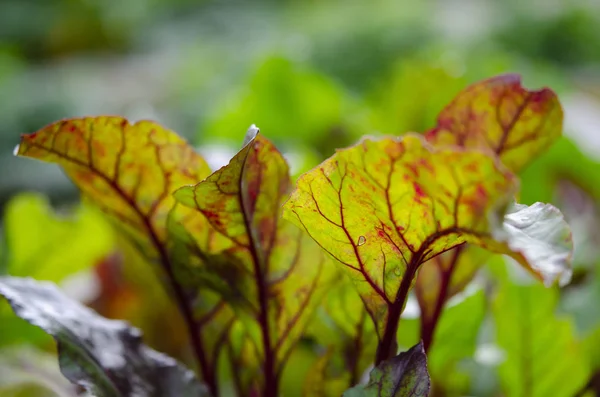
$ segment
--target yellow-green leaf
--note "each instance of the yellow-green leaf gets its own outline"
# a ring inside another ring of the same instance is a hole
[[[322,356],[315,365],[326,366],[328,376],[314,374],[310,375],[312,383],[318,382],[320,384],[311,384],[311,390],[329,390],[332,395],[339,395],[348,388],[358,383],[367,369],[372,363],[377,347],[377,338],[374,326],[356,290],[349,279],[339,270],[338,282],[329,288],[328,292],[307,331],[308,336],[315,339],[322,346],[328,346],[330,352],[326,361]]]
[[[170,230],[168,220],[179,224],[199,239],[210,234],[208,222],[201,215],[188,208],[177,206],[172,194],[179,187],[196,183],[210,174],[210,170],[203,158],[184,140],[173,132],[153,122],[143,120],[132,125],[124,118],[112,116],[102,116],[59,121],[32,134],[22,136],[17,155],[30,157],[58,164],[78,187],[86,199],[98,207],[134,242],[141,253],[148,259],[159,264],[166,277],[169,289],[178,305],[187,325],[193,352],[198,360],[203,377],[212,392],[216,389],[215,372],[212,364],[216,362],[216,356],[207,350],[212,346],[219,346],[227,335],[226,328],[232,317],[217,301],[201,299],[200,306],[195,302],[201,293],[197,285],[182,282],[178,265],[188,260],[173,256],[172,246],[179,246],[180,242],[174,241],[178,236]],[[207,346],[200,332],[205,326],[207,314],[211,319],[225,317],[216,324],[222,332],[212,334],[211,346]]]
[[[537,397],[547,396],[560,397],[572,397],[586,384],[590,371],[587,360],[579,342],[575,338],[575,329],[570,319],[555,313],[558,294],[557,289],[548,289],[538,284],[528,285],[511,285],[505,281],[498,292],[492,308],[496,326],[497,345],[505,351],[505,361],[498,367],[503,393],[508,397],[526,396]]]
[[[143,121],[132,124],[122,117],[104,116],[59,121],[32,134],[22,136],[17,154],[59,164],[86,197],[120,224],[142,248],[144,252],[158,254],[167,238],[166,218],[175,202],[171,193],[178,187],[204,179],[210,171],[205,161],[177,134],[153,122]]]
[[[87,206],[78,206],[72,211],[62,214],[54,212],[45,197],[32,193],[23,193],[11,199],[5,208],[4,227],[6,238],[7,260],[8,274],[15,276],[28,276],[43,280],[58,282],[70,275],[79,271],[89,269],[110,253],[115,247],[113,233],[102,216]],[[68,241],[68,249],[64,248]]]
[[[488,237],[492,226],[489,221],[489,215],[505,204],[516,188],[515,177],[494,159],[478,151],[467,151],[448,148],[434,149],[418,136],[408,135],[401,139],[385,138],[378,140],[367,139],[353,147],[339,151],[332,157],[300,178],[296,189],[285,206],[285,216],[306,230],[327,252],[341,263],[353,279],[381,337],[388,316],[387,307],[406,300],[398,292],[407,293],[409,288],[401,288],[401,283],[411,283],[421,263],[466,241],[478,242]]]
[[[246,145],[228,164],[195,186],[181,188],[175,194],[176,199],[183,204],[197,210],[204,215],[215,229],[231,241],[232,247],[208,253],[209,262],[216,261],[223,270],[219,285],[216,280],[208,285],[221,293],[236,310],[246,325],[249,334],[257,345],[264,364],[265,380],[269,388],[268,371],[279,372],[319,300],[318,296],[324,292],[321,287],[326,273],[324,269],[325,258],[318,246],[300,230],[281,218],[281,205],[286,198],[291,186],[288,166],[281,154],[265,137],[250,136]]]
[[[522,88],[520,75],[502,75],[474,84],[463,91],[439,114],[437,126],[426,134],[428,140],[436,146],[451,145],[474,148],[483,148],[497,154],[508,168],[517,172],[546,150],[562,134],[563,111],[555,93],[548,88],[532,91]]]
[[[6,273],[13,276],[28,276],[59,283],[69,276],[81,271],[88,270],[112,252],[115,248],[114,234],[107,223],[98,212],[88,206],[81,205],[60,214],[53,210],[45,197],[34,193],[22,193],[12,198],[5,207],[4,220]],[[0,300],[0,345],[13,343],[18,340],[25,340],[36,345],[41,340],[46,341],[46,334],[13,315],[6,302]]]

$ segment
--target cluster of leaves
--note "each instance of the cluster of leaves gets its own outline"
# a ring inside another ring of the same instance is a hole
[[[242,149],[224,167],[212,173],[203,158],[176,134],[148,120],[132,124],[119,116],[63,120],[22,138],[17,154],[59,164],[88,201],[100,209],[145,258],[159,276],[181,312],[201,382],[179,364],[142,344],[139,331],[119,321],[106,320],[67,298],[50,285],[15,277],[0,278],[0,293],[8,299],[16,314],[52,335],[58,343],[60,369],[69,380],[96,396],[225,396],[219,362],[225,359],[230,367],[235,394],[275,397],[289,356],[301,340],[313,340],[326,350],[311,370],[303,392],[310,396],[428,396],[432,387],[425,359],[443,322],[443,309],[451,298],[462,291],[492,254],[508,255],[547,285],[569,282],[572,245],[570,230],[558,209],[548,204],[523,205],[512,202],[518,191],[518,172],[544,151],[562,134],[562,109],[551,90],[527,91],[517,76],[507,75],[480,82],[463,91],[440,113],[437,126],[423,134],[406,134],[400,137],[366,138],[354,146],[336,152],[333,156],[299,178],[294,190],[285,158],[254,126],[249,129]],[[399,356],[399,322],[413,287],[421,309],[419,342]],[[431,363],[434,384],[444,365],[438,357]],[[367,382],[359,382],[371,365],[375,365]]]

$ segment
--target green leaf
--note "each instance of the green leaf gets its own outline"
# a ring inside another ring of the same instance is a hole
[[[230,240],[231,248],[209,250],[206,262],[222,269],[211,276],[209,271],[206,285],[220,293],[236,310],[248,329],[248,333],[260,350],[259,354],[265,365],[264,373],[268,379],[268,371],[280,372],[282,366],[305,327],[321,296],[325,291],[323,287],[326,279],[325,258],[318,246],[300,230],[281,218],[281,206],[291,187],[288,165],[273,144],[259,134],[252,138],[228,164],[195,186],[184,187],[176,191],[175,196],[179,202],[202,213],[215,229]]]
[[[238,395],[253,395],[260,392],[260,381],[261,373],[260,360],[257,356],[257,349],[256,345],[241,321],[236,321],[230,329],[230,336],[227,345],[227,352],[231,368],[232,380]]]
[[[558,285],[565,285],[570,281],[572,273],[571,267],[573,250],[573,243],[570,229],[563,216],[557,208],[548,204],[536,203],[529,207],[521,204],[513,204],[505,214],[502,227],[494,229],[493,234],[495,240],[489,239],[480,244],[491,251],[511,256],[534,274],[542,279],[548,287],[558,281]],[[423,265],[419,273],[415,287],[416,293],[422,313],[422,330],[428,331],[440,315],[444,302],[462,290],[471,280],[477,271],[490,257],[490,253],[482,250],[475,246],[466,246],[451,250],[430,260]]]
[[[208,224],[203,215],[177,204],[169,215],[167,222],[169,237],[166,245],[175,278],[187,293],[193,303],[195,324],[194,331],[200,340],[204,351],[203,356],[204,377],[215,377],[218,366],[219,358],[228,341],[230,331],[236,321],[236,316],[231,306],[222,298],[223,281],[228,275],[229,268],[220,255],[212,255],[208,253],[226,249],[231,247],[231,243]]]
[[[242,92],[235,92],[235,98],[228,98],[217,106],[217,116],[203,128],[203,137],[212,137],[220,139],[228,139],[234,142],[238,141],[238,131],[242,131],[248,126],[248,120],[252,120],[265,131],[273,131],[273,140],[283,139],[292,144],[311,144],[319,150],[326,150],[323,145],[331,146],[334,137],[338,143],[345,136],[339,136],[340,125],[343,120],[343,112],[346,104],[340,88],[332,81],[325,76],[308,68],[304,65],[299,65],[280,57],[271,57],[261,63],[249,82],[242,87]]]
[[[66,213],[58,213],[52,209],[47,199],[39,194],[31,193],[22,193],[12,198],[5,207],[4,218],[6,273],[15,276],[29,276],[38,279],[60,282],[68,276],[80,271],[88,270],[112,252],[115,248],[113,232],[99,213],[86,206],[81,205]],[[2,328],[0,335],[0,345],[9,345],[21,340],[36,344],[47,340],[47,335],[13,315],[5,301],[0,301],[0,321]],[[67,240],[69,249],[64,249]]]
[[[486,298],[483,289],[477,289],[471,292],[470,286],[463,293],[448,301],[447,305],[442,313],[434,335],[434,343],[428,353],[428,366],[433,384],[437,390],[445,390],[452,395],[459,395],[468,394],[468,390],[459,390],[464,386],[457,382],[461,378],[459,365],[461,360],[473,358],[477,345],[477,337],[486,312]]]
[[[501,160],[510,170],[518,172],[539,155],[548,149],[550,145],[560,137],[562,130],[563,112],[557,97],[552,90],[546,88],[536,91],[529,91],[522,87],[520,75],[503,75],[476,83],[464,90],[439,114],[437,126],[426,134],[428,141],[437,146],[452,145],[470,148],[482,148],[497,154]]]
[[[430,381],[427,369],[427,360],[421,342],[407,351],[389,360],[382,363],[371,371],[369,382],[365,385],[355,387],[345,392],[343,397],[425,397],[429,395]]]
[[[452,72],[453,67],[444,63],[443,67],[431,58],[443,56],[441,50],[440,53],[432,55],[425,59],[421,57],[401,57],[395,64],[388,75],[383,76],[367,99],[370,108],[368,130],[396,134],[400,134],[406,131],[422,131],[430,128],[435,121],[438,113],[466,83],[467,76],[458,77]],[[405,95],[408,91],[412,95]]]
[[[46,198],[34,193],[23,193],[12,198],[5,208],[4,225],[8,254],[8,274],[15,276],[30,276],[39,279],[57,282],[78,271],[89,269],[112,252],[115,246],[113,234],[106,222],[97,212],[86,206],[79,206],[65,214],[57,214],[50,206]],[[67,240],[69,249],[65,249],[64,244]]]
[[[420,265],[424,262],[447,250],[468,241],[482,244],[491,237],[492,224],[488,221],[488,216],[507,201],[516,188],[515,178],[492,158],[478,151],[466,151],[449,148],[433,149],[420,136],[408,135],[401,139],[385,138],[378,140],[367,139],[348,149],[338,151],[334,156],[300,178],[296,189],[285,206],[284,216],[303,228],[333,257],[341,263],[355,283],[381,338],[389,314],[386,308],[398,302],[402,305],[406,297],[398,296],[400,291],[405,294]]]
[[[556,316],[555,310],[559,292],[555,288],[547,289],[540,285],[511,285],[505,282],[499,290],[492,309],[496,325],[497,344],[505,351],[505,360],[498,369],[504,393],[507,397],[518,396],[536,396],[571,397],[587,382],[590,372],[585,355],[575,337],[572,322],[567,318]]]
[[[377,338],[373,324],[356,290],[349,279],[343,274],[339,274],[337,283],[329,288],[321,306],[307,331],[307,335],[313,338],[322,346],[327,346],[330,352],[318,360],[313,371],[321,371],[321,377],[314,373],[310,377],[310,389],[314,393],[319,390],[327,395],[340,395],[345,389],[356,384],[361,378],[373,361],[377,345]],[[325,374],[320,368],[325,366]]]
[[[484,290],[474,285],[471,285],[464,290],[448,300],[440,314],[433,337],[433,341],[427,353],[427,361],[433,389],[443,395],[469,395],[469,376],[463,369],[465,364],[472,362],[477,345],[479,332],[485,316],[487,307],[486,295]],[[417,318],[402,318],[398,335],[398,345],[403,346],[410,346],[420,341],[419,326],[423,327],[421,315]]]
[[[570,180],[594,198],[600,198],[600,162],[596,159],[587,156],[575,142],[567,137],[563,136],[543,155],[521,173],[522,187],[520,197],[520,201],[527,204],[537,201],[549,201],[554,199],[557,180]]]
[[[120,321],[104,319],[89,309],[63,295],[53,284],[26,279],[9,277],[1,277],[0,282],[0,294],[7,298],[16,314],[54,337],[57,343],[61,371],[67,379],[99,397],[127,397],[131,396],[152,397],[171,395],[195,397],[208,395],[197,381],[192,373],[172,359],[141,344],[141,332]]]
[[[336,383],[340,383],[340,380],[333,377],[328,374],[328,367],[334,354],[333,348],[329,348],[326,352],[319,357],[311,368],[305,380],[302,392],[302,396],[309,397],[326,397],[330,395],[338,395],[340,394],[332,391],[332,385],[337,386]],[[342,380],[342,392],[344,386]]]

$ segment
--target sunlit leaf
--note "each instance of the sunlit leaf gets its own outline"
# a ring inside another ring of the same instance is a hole
[[[16,314],[32,324],[41,328],[55,338],[58,346],[61,371],[70,381],[101,397],[158,396],[173,395],[193,397],[207,395],[203,387],[196,380],[192,372],[184,368],[174,360],[141,344],[141,333],[124,322],[104,319],[89,309],[63,295],[53,284],[36,282],[31,279],[4,277],[0,279],[0,294],[7,298]]]
[[[439,114],[437,126],[426,134],[428,141],[437,146],[450,145],[473,148],[484,148],[497,154],[508,168],[514,171],[520,170],[548,148],[562,133],[563,112],[560,104],[554,92],[546,88],[536,91],[529,91],[522,87],[519,75],[502,75],[474,84],[462,92]]]
[[[235,315],[230,305],[222,298],[223,286],[223,278],[227,277],[227,273],[230,269],[220,255],[209,254],[213,252],[218,252],[231,247],[232,243],[210,226],[206,218],[200,213],[177,204],[170,214],[167,224],[170,238],[167,244],[170,259],[176,278],[188,293],[188,297],[192,303],[196,324],[195,331],[205,347],[203,355],[204,365],[210,373],[204,373],[205,377],[215,377],[218,364],[218,359],[228,341],[230,329],[235,321]]]
[[[405,294],[421,263],[453,247],[468,241],[479,242],[490,237],[491,226],[487,216],[505,202],[516,187],[515,178],[492,158],[480,152],[457,151],[453,149],[433,149],[418,136],[409,135],[401,139],[386,138],[376,141],[368,139],[349,149],[341,150],[317,168],[301,177],[296,189],[285,206],[285,216],[303,228],[332,256],[340,262],[354,280],[381,337],[388,313],[385,307],[404,302],[406,297],[398,297],[399,290]]]
[[[600,327],[597,327],[586,335],[585,336],[582,341],[582,347],[588,359],[591,368],[597,371],[600,369]]]
[[[437,146],[452,145],[469,148],[481,148],[495,154],[513,171],[518,172],[546,150],[562,135],[562,109],[556,95],[549,89],[530,91],[522,88],[519,75],[505,75],[489,79],[472,85],[459,94],[439,115],[437,126],[426,134],[428,141]],[[466,247],[461,250],[457,248],[425,265],[417,281],[417,290],[419,294],[419,302],[424,315],[422,320],[423,338],[427,350],[440,310],[453,293],[449,289],[460,291],[483,263],[486,257],[471,247]],[[535,267],[535,262],[524,263],[526,267]]]
[[[554,313],[559,292],[555,289],[547,289],[538,284],[524,286],[512,285],[505,282],[498,293],[493,306],[493,314],[495,319],[497,343],[505,351],[505,361],[498,367],[503,390],[506,397],[519,396],[536,396],[573,397],[587,381],[590,372],[586,358],[579,344],[574,338],[574,327],[568,318],[562,318]]]
[[[371,371],[368,384],[355,387],[345,392],[343,397],[426,397],[429,395],[430,381],[427,369],[427,360],[421,342],[407,351],[389,360],[382,363]]]
[[[113,219],[149,254],[153,253],[163,260],[166,254],[163,245],[167,237],[166,219],[175,202],[171,194],[178,187],[204,179],[210,172],[206,163],[185,141],[173,132],[149,121],[141,121],[131,125],[125,118],[108,116],[65,120],[49,125],[33,134],[23,136],[17,154],[59,164],[87,198]]]
[[[325,258],[318,246],[300,230],[281,218],[281,206],[291,188],[288,167],[283,157],[269,141],[259,134],[251,136],[244,148],[225,166],[197,185],[180,189],[174,194],[178,201],[201,212],[216,230],[228,238],[233,246],[207,256],[207,262],[217,263],[219,277],[214,277],[206,283],[220,293],[236,309],[248,328],[248,332],[259,349],[267,375],[270,371],[279,372],[290,353],[292,347],[298,339],[318,301],[317,297],[324,292],[321,287],[325,272],[324,268]]]
[[[81,191],[84,197],[100,208],[136,245],[146,258],[158,264],[166,278],[169,289],[182,313],[190,333],[193,350],[198,359],[204,376],[214,370],[205,366],[206,347],[202,345],[199,330],[203,315],[201,309],[194,313],[194,298],[199,292],[196,286],[190,286],[191,292],[183,288],[176,267],[183,259],[173,260],[170,249],[174,236],[169,229],[168,219],[186,226],[187,221],[199,238],[205,235],[209,226],[201,215],[181,206],[175,208],[175,200],[172,196],[173,191],[182,186],[196,183],[209,175],[210,171],[205,161],[181,138],[173,132],[153,122],[143,120],[132,125],[125,118],[108,116],[101,117],[64,120],[50,125],[33,134],[23,136],[17,154],[59,164]],[[210,388],[215,384],[209,379],[205,379]]]

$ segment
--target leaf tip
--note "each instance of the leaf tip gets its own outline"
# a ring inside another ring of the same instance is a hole
[[[260,130],[255,124],[252,124],[248,129],[245,135],[243,146],[244,147],[250,143],[259,134]]]

